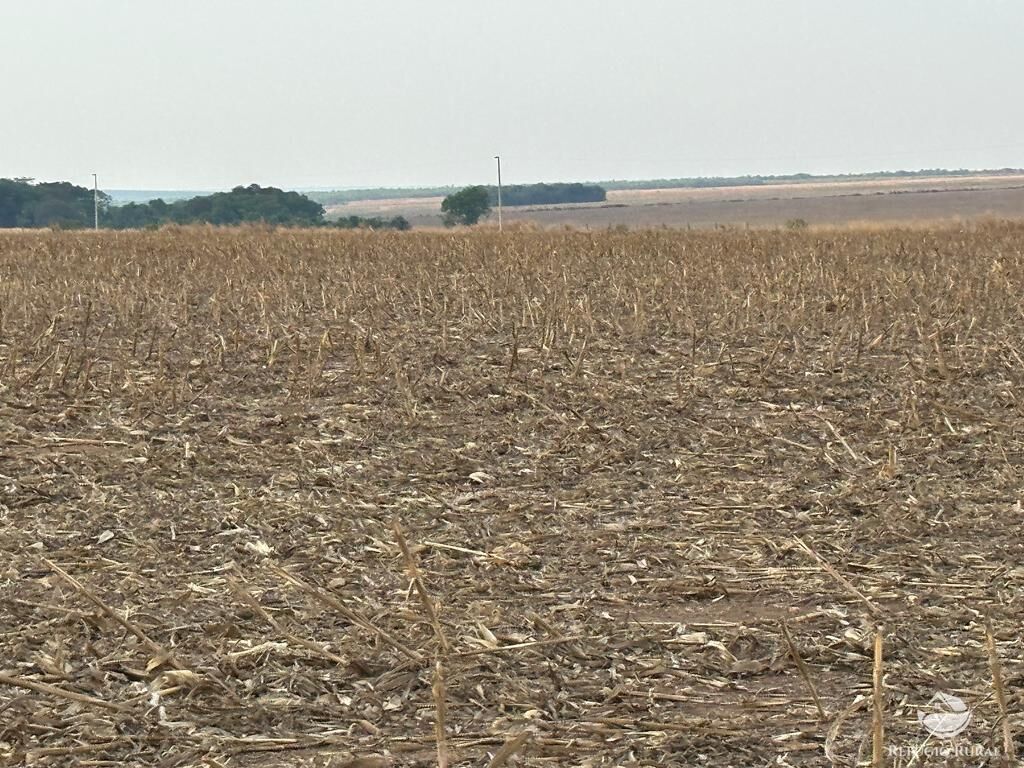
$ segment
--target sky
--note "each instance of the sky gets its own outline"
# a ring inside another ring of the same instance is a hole
[[[0,97],[0,177],[30,177],[91,185],[94,171],[104,189],[219,189],[252,182],[289,188],[405,186],[492,183],[498,153],[506,183],[754,174],[859,172],[886,169],[1023,167],[1024,163],[1024,104],[1019,87],[1024,65],[1024,3],[1014,0],[524,0],[498,3],[474,0],[0,0],[0,44],[7,72]]]

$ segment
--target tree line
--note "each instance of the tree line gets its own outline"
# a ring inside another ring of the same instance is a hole
[[[94,226],[94,191],[65,182],[32,183],[30,179],[21,178],[11,179],[0,179],[0,228],[16,228],[55,227],[74,228]],[[99,193],[100,206],[104,211],[109,203],[109,197],[103,193]]]
[[[521,185],[502,186],[502,204],[509,207],[520,206],[604,202],[608,199],[606,191],[601,185],[578,183],[537,183]],[[489,201],[492,206],[497,206],[497,186],[487,186]]]
[[[540,183],[527,185],[513,185],[501,188],[501,205],[511,207],[520,206],[602,202],[608,198],[605,189],[598,185],[577,183],[561,183],[551,184]],[[494,186],[477,185],[464,188],[445,197],[441,206],[445,226],[464,225],[473,225],[489,214],[498,203],[498,189]]]
[[[284,226],[392,229],[410,229],[409,221],[400,216],[389,218],[348,216],[335,222],[325,219],[324,206],[299,193],[253,184],[234,188],[229,192],[222,192],[171,202],[158,199],[143,203],[130,203],[119,206],[111,205],[109,195],[98,193],[100,227],[113,229],[148,228],[171,224],[196,224],[235,225],[247,223],[261,223]],[[45,227],[78,228],[91,227],[94,223],[94,199],[92,190],[65,182],[34,183],[29,179],[0,179],[0,228],[24,227],[29,228]]]
[[[502,186],[503,205],[513,206],[599,202],[606,201],[606,191],[601,185],[590,183],[536,183],[530,184]],[[307,196],[327,206],[338,205],[359,201],[387,199],[437,197],[457,194],[462,189],[451,186],[438,187],[382,188],[369,188],[348,190],[306,191]],[[492,205],[497,205],[497,186],[487,186]]]

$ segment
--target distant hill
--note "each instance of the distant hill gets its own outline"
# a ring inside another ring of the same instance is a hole
[[[935,169],[883,171],[854,174],[813,174],[801,173],[778,175],[749,175],[729,177],[688,177],[633,180],[608,180],[586,183],[590,187],[600,187],[606,190],[698,188],[804,183],[829,183],[922,177],[958,177],[1012,175],[1024,174],[1024,169],[1003,168],[986,170],[950,169]],[[326,207],[341,206],[350,202],[432,197],[442,197],[458,191],[461,187],[450,185],[427,187],[338,188],[309,188],[293,190]],[[173,190],[132,190],[108,190],[111,205],[117,206],[129,203],[144,203],[158,199],[173,202],[211,194],[217,191]],[[541,184],[528,185],[509,185],[504,189],[510,192],[516,188],[537,187]],[[512,205],[515,197],[504,199],[505,205]],[[564,184],[545,185],[553,188],[569,186]]]
[[[870,181],[874,180],[937,177],[956,177],[1018,175],[1024,173],[1022,169],[1005,168],[996,170],[938,169],[883,171],[865,173],[820,175],[801,173],[782,175],[750,175],[731,177],[690,177],[648,180],[613,180],[596,182],[607,190],[699,188],[805,183],[837,183],[845,181]]]
[[[775,184],[810,183],[833,183],[845,181],[865,181],[891,178],[895,179],[919,177],[959,177],[1005,175],[1018,175],[1024,173],[1024,169],[1003,168],[986,170],[951,169],[934,169],[883,171],[854,174],[815,174],[799,173],[783,175],[750,175],[730,177],[688,177],[638,180],[611,180],[587,182],[588,186],[600,187],[606,190],[695,188],[741,186],[757,186]],[[438,186],[432,187],[376,188],[297,190],[327,207],[337,206],[359,201],[410,199],[429,197],[443,197],[459,190],[458,186]]]

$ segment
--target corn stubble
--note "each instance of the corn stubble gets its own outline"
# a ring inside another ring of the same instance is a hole
[[[939,689],[957,694],[975,709],[966,740],[1012,759],[1021,727],[1021,523],[1024,225],[997,223],[927,230],[376,233],[187,229],[140,233],[13,233],[0,236],[0,654],[0,763],[175,765],[808,765],[903,764],[885,748],[924,742],[915,712]]]

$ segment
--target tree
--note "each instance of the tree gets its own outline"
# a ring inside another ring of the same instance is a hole
[[[116,229],[162,225],[166,223],[232,225],[249,222],[288,226],[319,226],[324,224],[324,211],[321,205],[295,192],[286,192],[276,188],[252,184],[248,186],[237,186],[229,192],[223,192],[167,203],[159,199],[146,203],[132,203],[110,208],[104,224]]]
[[[411,224],[402,216],[396,216],[390,219],[384,219],[380,217],[362,217],[355,215],[341,217],[333,222],[333,226],[343,229],[369,229],[373,230],[388,229],[403,231],[411,229]]]
[[[491,209],[488,190],[483,186],[470,186],[448,196],[442,201],[441,210],[445,214],[444,221],[446,226],[452,226],[456,224],[473,225],[489,213]]]
[[[154,227],[170,224],[211,224],[228,226],[251,222],[272,225],[310,227],[327,226],[322,205],[296,192],[252,184],[236,187],[232,190],[168,203],[162,200],[113,206],[109,196],[100,192],[98,198],[101,227],[115,229]],[[54,226],[80,229],[93,226],[93,190],[63,182],[32,183],[30,179],[0,179],[0,228]],[[410,225],[404,218],[389,219],[357,219],[350,225],[371,228],[407,229]]]
[[[503,189],[503,204],[508,207],[521,206],[604,202],[608,199],[606,191],[601,185],[574,183],[537,183],[526,185],[506,185]],[[491,185],[488,190],[492,206],[497,202],[497,188]]]
[[[63,182],[32,183],[30,179],[19,178],[15,179],[0,179],[0,228],[13,227],[44,227],[48,226],[75,227],[91,227],[93,223],[93,190]],[[105,193],[99,193],[98,198],[101,214],[105,212],[110,199]]]

